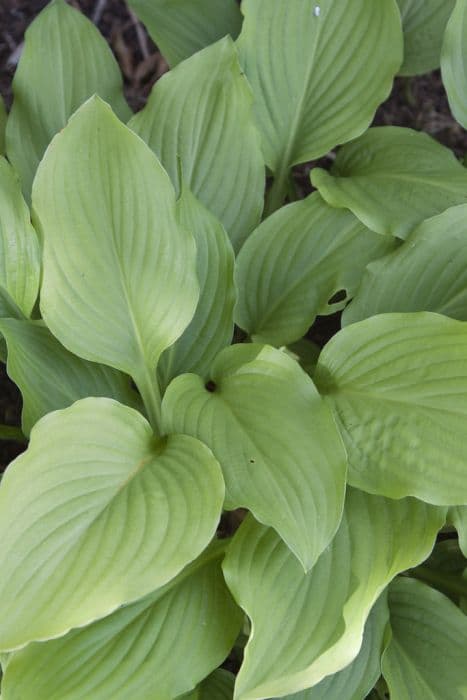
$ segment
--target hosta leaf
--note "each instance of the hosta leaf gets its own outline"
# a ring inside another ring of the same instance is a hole
[[[179,182],[180,167],[186,185],[223,223],[235,247],[239,247],[248,234],[258,223],[262,212],[264,189],[264,163],[259,144],[259,136],[253,123],[251,90],[240,68],[235,47],[231,38],[227,37],[195,55],[159,80],[153,89],[146,107],[131,120],[130,127],[140,135],[157,154],[176,186]]]
[[[220,223],[191,193],[188,189],[184,188],[180,199],[177,204],[181,225],[191,232],[195,239],[197,251],[197,269],[200,286],[200,297],[194,317],[180,338],[163,353],[158,369],[160,381],[163,387],[167,386],[172,378],[184,372],[192,372],[206,376],[217,353],[231,342],[234,328],[233,312],[236,296],[233,273],[234,265],[234,252],[225,231]]]
[[[8,119],[6,136],[8,157],[21,176],[24,193],[29,197],[35,172],[46,148],[52,139],[65,125],[68,119],[82,103],[95,93],[110,103],[122,119],[127,120],[131,113],[123,97],[121,76],[118,66],[108,45],[94,25],[82,13],[75,10],[62,0],[52,0],[27,30],[24,49],[13,82],[14,102]]]
[[[434,311],[459,320],[467,321],[467,204],[451,208],[439,215],[424,222],[417,227],[398,250],[369,264],[364,274],[361,285],[353,301],[345,310],[341,322],[346,325],[380,313],[396,311]]]
[[[163,403],[166,419],[165,429],[169,432],[179,432],[197,437],[211,448],[222,467],[226,484],[226,506],[231,509],[242,506],[250,509],[258,520],[275,528],[306,569],[310,568],[334,535],[341,517],[345,485],[346,460],[332,416],[318,394],[312,381],[292,358],[270,346],[249,345],[234,345],[224,350],[217,358],[211,370],[211,381],[205,386],[202,379],[194,375],[184,375],[174,380],[165,394]]]
[[[40,260],[39,243],[36,233],[31,224],[29,210],[22,196],[20,186],[13,169],[4,158],[0,157],[0,285],[25,316],[29,316],[33,308],[39,290]],[[0,308],[4,305],[0,303]]]
[[[395,700],[412,700],[420,698],[428,700],[464,700],[467,692],[467,667],[465,661],[467,654],[467,618],[446,596],[419,582],[411,579],[399,578],[391,584],[389,591],[389,599],[392,639],[382,659],[383,673],[390,690],[390,696]]]
[[[232,700],[234,689],[235,676],[231,673],[222,669],[218,669],[200,684],[196,690],[188,694],[182,696],[177,700]]]
[[[467,0],[457,0],[449,21],[446,28],[441,57],[441,66],[443,83],[446,90],[451,110],[455,118],[463,127],[467,129],[467,59],[465,48],[467,37]]]
[[[235,700],[254,700],[289,694],[316,685],[326,676],[344,669],[357,655],[361,647],[364,624],[375,601],[394,576],[426,558],[433,547],[437,532],[444,522],[445,510],[426,505],[414,499],[390,500],[349,489],[343,519],[336,536],[309,573],[305,574],[297,561],[272,529],[258,525],[250,515],[237,532],[224,563],[224,571],[229,588],[251,619],[253,628],[236,685]]]
[[[216,543],[176,578],[163,588],[87,627],[72,631],[63,638],[43,643],[34,643],[13,655],[7,669],[2,688],[6,700],[81,700],[86,697],[101,700],[121,700],[134,699],[169,700],[191,688],[219,664],[228,653],[240,628],[243,617],[231,597],[224,582],[220,566],[225,545]],[[211,696],[208,700],[221,700],[223,696]]]
[[[150,35],[171,67],[228,34],[235,38],[239,33],[242,19],[238,4],[233,0],[127,0],[130,6],[144,23]]]
[[[317,685],[309,689],[293,695],[288,696],[283,700],[362,700],[373,687],[381,674],[381,655],[386,643],[386,630],[389,618],[389,613],[387,603],[387,595],[383,593],[373,607],[367,620],[364,629],[362,647],[353,662],[337,673],[327,677]]]
[[[224,489],[220,469],[211,452],[199,442],[187,436],[173,435],[161,439],[155,438],[149,424],[141,414],[110,399],[88,398],[77,402],[70,408],[48,414],[33,427],[29,449],[9,467],[0,484],[0,533],[2,544],[0,555],[0,649],[7,650],[21,647],[30,641],[53,638],[108,614],[123,604],[133,601],[167,583],[204,549],[214,534],[222,506]]]
[[[316,343],[304,338],[293,343],[287,347],[287,352],[297,361],[298,361],[303,370],[312,377],[316,366],[321,349]]]
[[[176,216],[174,191],[167,175],[150,149],[114,116],[109,107],[98,98],[93,98],[80,109],[60,135],[55,138],[39,168],[33,191],[33,202],[44,236],[44,268],[41,292],[41,311],[50,330],[70,351],[88,360],[108,364],[132,376],[143,394],[151,390],[152,375],[161,353],[179,337],[192,318],[197,303],[196,252],[193,236],[179,225]],[[148,399],[147,406],[157,403]]]
[[[388,126],[370,129],[361,137],[340,150],[330,173],[319,168],[313,169],[311,173],[312,184],[317,187],[324,199],[332,206],[348,208],[371,229],[380,233],[406,238],[412,229],[426,218],[440,213],[454,205],[467,203],[467,170],[456,159],[453,153],[428,135],[405,128]]]
[[[49,412],[69,406],[77,400],[91,396],[101,396],[113,398],[127,405],[137,407],[139,403],[137,394],[131,389],[129,378],[117,371],[105,366],[83,360],[66,350],[52,335],[42,322],[10,319],[0,320],[0,331],[6,339],[9,353],[7,366],[8,374],[21,391],[23,400],[22,425],[24,433],[28,435],[36,422]]]
[[[410,76],[429,72],[440,67],[440,56],[444,33],[447,22],[454,7],[456,0],[397,0],[401,12],[404,36],[404,62],[399,71],[400,75]]]
[[[458,532],[459,540],[459,545],[465,557],[467,557],[467,507],[463,506],[458,507],[452,507],[449,511],[448,518],[453,524]]]
[[[465,466],[467,458],[467,324],[432,313],[384,314],[348,326],[336,335],[322,350],[314,376],[317,385],[333,409],[347,449],[349,464],[349,483],[370,492],[396,498],[411,495],[438,505],[467,504],[467,472]]]
[[[2,97],[0,94],[0,155],[5,155],[5,133],[7,118],[7,114],[4,102]]]
[[[394,0],[353,0],[349,3],[338,0],[296,0],[292,3],[288,0],[244,0],[242,7],[245,19],[238,43],[241,62],[254,91],[257,122],[261,131],[266,162],[282,184],[286,179],[289,168],[293,165],[322,156],[335,146],[356,137],[368,127],[378,106],[390,92],[393,78],[402,61],[402,35],[398,8]]]
[[[235,312],[237,324],[248,332],[254,339],[280,346],[297,340],[305,334],[318,314],[329,314],[344,307],[346,298],[351,297],[357,288],[367,263],[394,248],[394,241],[389,237],[383,237],[370,231],[350,212],[329,207],[318,194],[314,193],[306,199],[282,208],[263,222],[245,244],[238,257],[236,275],[239,299]],[[328,303],[334,294],[345,289],[345,299],[336,304]]]

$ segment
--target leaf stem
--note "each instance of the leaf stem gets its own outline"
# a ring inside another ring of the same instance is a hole
[[[289,187],[289,168],[285,161],[283,161],[278,169],[271,187],[266,196],[264,214],[264,218],[268,217],[282,206],[285,200]]]
[[[467,581],[458,576],[437,571],[427,567],[420,566],[408,572],[410,576],[433,586],[448,594],[456,596],[467,597]]]
[[[27,444],[28,442],[27,438],[19,427],[12,426],[0,424],[0,440],[9,440],[18,442],[22,444]]]
[[[146,409],[149,421],[155,433],[159,436],[161,435],[161,394],[157,378],[156,372],[151,372],[145,363],[140,372],[133,377],[134,380],[143,400],[144,405]]]

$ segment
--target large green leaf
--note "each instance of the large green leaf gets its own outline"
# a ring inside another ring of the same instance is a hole
[[[392,639],[382,659],[383,674],[388,684],[392,700],[455,700],[464,700],[467,696],[467,617],[444,595],[417,581],[400,577],[390,585],[389,599]]]
[[[82,103],[95,93],[110,103],[121,118],[127,120],[131,113],[123,97],[121,76],[118,66],[108,45],[94,25],[84,15],[70,7],[64,0],[52,0],[27,30],[24,49],[13,81],[14,101],[8,120],[6,136],[8,157],[21,176],[24,193],[29,197],[35,172],[46,148],[54,135],[64,127],[68,119]]]
[[[345,489],[346,459],[332,415],[320,397],[312,381],[291,357],[268,346],[245,344],[228,347],[218,357],[212,367],[211,380],[206,386],[201,378],[192,374],[183,375],[172,382],[164,396],[163,407],[166,418],[165,429],[169,432],[178,432],[197,437],[211,448],[222,467],[226,484],[226,508],[248,507],[258,520],[274,528],[298,557],[306,569],[310,568],[333,537],[341,517]]]
[[[349,464],[349,483],[369,492],[396,498],[412,495],[438,505],[467,504],[467,324],[432,313],[382,314],[344,328],[322,350],[314,376],[317,385],[333,409],[347,449]]]
[[[7,114],[5,106],[4,101],[0,94],[0,155],[5,155],[5,133],[7,118]]]
[[[424,222],[417,227],[398,250],[369,264],[353,302],[345,309],[341,322],[346,325],[380,313],[396,311],[434,311],[461,320],[467,321],[467,204],[451,208],[439,215]]]
[[[178,700],[232,700],[234,689],[235,676],[231,673],[222,669],[218,669],[201,683],[196,690],[188,694],[181,696]]]
[[[302,337],[318,315],[329,314],[344,307],[346,299],[350,298],[357,288],[367,263],[394,248],[394,240],[390,237],[383,237],[370,231],[350,212],[329,207],[317,192],[306,199],[282,208],[260,225],[241,250],[237,263],[236,278],[239,294],[239,300],[235,311],[236,323],[258,341],[268,342],[278,346],[288,344]],[[345,289],[345,298],[337,303],[329,303],[334,294]]]
[[[408,76],[426,73],[440,67],[440,56],[444,33],[447,22],[454,7],[456,0],[397,0],[401,12],[404,36],[404,62],[399,71],[400,75]]]
[[[64,637],[50,642],[32,644],[11,656],[2,685],[5,700],[126,700],[133,698],[140,700],[169,700],[191,688],[219,664],[228,653],[241,626],[243,616],[233,601],[225,584],[220,566],[225,545],[216,543],[165,587],[95,623],[82,629],[74,630]],[[223,695],[196,695],[192,697],[222,700]],[[216,679],[205,682],[215,688]]]
[[[235,700],[258,700],[268,697],[296,692],[318,684],[325,676],[341,670],[354,660],[360,650],[365,622],[375,601],[396,574],[424,560],[431,551],[438,531],[445,519],[445,510],[426,505],[414,499],[390,500],[349,489],[343,519],[336,536],[309,573],[305,574],[297,561],[272,529],[257,524],[250,515],[237,532],[224,563],[224,571],[229,588],[251,619],[253,628],[236,685]]]
[[[389,618],[389,613],[387,603],[387,595],[383,593],[373,607],[365,625],[361,649],[353,662],[337,673],[327,677],[317,685],[312,688],[284,698],[284,700],[362,700],[373,687],[381,674],[381,655],[386,645],[386,631]]]
[[[262,211],[264,190],[264,163],[260,148],[259,135],[253,123],[251,90],[240,67],[235,46],[230,38],[227,37],[195,55],[161,78],[154,87],[146,107],[128,123],[150,146],[157,154],[176,186],[180,184],[180,168],[185,183],[191,190],[223,223],[234,245],[238,249],[251,230],[258,224]]]
[[[25,316],[29,316],[35,303],[39,288],[40,266],[39,242],[36,233],[31,224],[29,210],[22,196],[20,185],[13,169],[4,158],[0,157],[0,285]],[[0,314],[4,315],[8,311],[2,308],[4,304],[0,302]]]
[[[160,439],[155,438],[145,418],[135,410],[106,398],[90,398],[76,402],[72,407],[48,414],[33,427],[29,449],[12,463],[0,483],[0,535],[2,542],[0,553],[0,649],[8,650],[21,647],[33,640],[51,639],[108,614],[123,604],[133,601],[167,583],[204,549],[215,532],[223,502],[224,488],[219,466],[207,447],[188,436],[173,435]]]
[[[441,55],[441,62],[442,78],[447,94],[451,110],[454,116],[463,127],[467,129],[467,55],[465,49],[467,38],[467,0],[457,0],[446,28]]]
[[[467,203],[467,171],[450,150],[441,145],[427,134],[400,127],[377,127],[369,130],[361,137],[340,150],[330,173],[319,168],[313,169],[311,173],[312,183],[331,206],[348,208],[372,230],[405,238],[415,226],[425,219],[458,204]]]
[[[145,24],[151,37],[154,41],[171,67],[228,34],[236,38],[240,30],[242,18],[238,4],[235,0],[128,0],[128,4]]]
[[[102,396],[112,398],[133,407],[139,407],[138,395],[131,389],[129,378],[116,370],[100,364],[85,361],[69,352],[58,342],[41,321],[2,319],[0,323],[0,331],[6,339],[8,350],[7,370],[9,375],[21,391],[23,400],[22,415],[23,432],[28,435],[36,422],[49,412],[69,406],[77,400],[91,396]]]
[[[197,251],[197,270],[200,287],[200,296],[194,317],[180,338],[163,353],[158,368],[160,383],[165,388],[174,377],[184,372],[194,372],[203,376],[207,375],[213,361],[220,350],[231,343],[234,328],[233,309],[236,299],[236,292],[234,282],[234,252],[225,231],[220,223],[192,194],[187,188],[183,188],[182,195],[177,204],[181,225],[191,231],[195,239]]]
[[[369,125],[377,107],[389,94],[394,76],[402,63],[403,51],[400,17],[395,0],[354,0],[350,3],[339,0],[323,0],[318,3],[313,0],[244,0],[241,7],[245,17],[238,44],[242,64],[254,91],[257,122],[263,136],[263,145],[266,162],[276,177],[277,200],[274,209],[279,205],[286,186],[289,169],[292,165],[318,158],[337,145],[359,136]]]
[[[117,119],[107,105],[95,96],[76,113],[62,133],[56,136],[41,164],[34,184],[33,202],[44,240],[43,281],[41,291],[41,310],[49,328],[66,348],[85,359],[110,365],[132,376],[142,394],[153,424],[158,422],[158,402],[155,385],[155,370],[160,354],[178,338],[191,320],[197,304],[196,249],[192,235],[181,227],[177,221],[174,190],[167,175],[150,149],[130,130]]]

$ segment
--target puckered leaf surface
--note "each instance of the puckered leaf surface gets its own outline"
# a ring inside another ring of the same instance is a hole
[[[443,83],[446,90],[449,102],[453,115],[463,127],[467,129],[467,54],[465,48],[467,40],[467,0],[457,0],[445,32],[441,57],[441,66]]]
[[[72,407],[48,414],[32,429],[30,447],[7,469],[0,486],[0,534],[2,542],[0,553],[0,649],[5,650],[19,648],[31,641],[48,639],[62,635],[73,627],[85,625],[167,583],[204,549],[214,534],[223,503],[224,489],[220,467],[207,447],[189,436],[171,435],[163,439],[155,438],[147,420],[135,410],[106,398],[90,398],[76,402]]]
[[[226,484],[226,504],[227,508],[248,507],[258,520],[275,528],[306,568],[310,568],[336,532],[342,513],[345,485],[346,459],[332,415],[320,397],[311,379],[302,371],[297,362],[280,351],[268,346],[248,344],[231,346],[219,355],[211,370],[211,382],[206,385],[200,377],[190,374],[180,376],[171,383],[164,397],[165,431],[188,434],[198,438],[211,448],[222,467]]]
[[[86,698],[102,700],[125,700],[132,699],[171,700],[196,684],[223,660],[228,653],[239,631],[243,617],[225,585],[220,566],[225,545],[216,543],[165,587],[87,627],[72,631],[63,638],[43,643],[34,643],[12,655],[2,686],[5,700],[82,700]],[[201,688],[213,689],[213,694],[188,695],[199,700],[224,700],[225,696],[215,690],[227,686],[224,676],[216,674],[203,682]]]
[[[467,203],[467,172],[451,151],[437,142],[427,134],[405,128],[388,126],[372,128],[361,137],[340,150],[330,173],[320,168],[313,169],[311,173],[312,183],[331,206],[348,208],[369,228],[380,233],[406,238],[413,228],[427,218],[438,214],[455,205]]]
[[[349,462],[349,483],[369,492],[396,498],[411,495],[437,505],[467,504],[467,324],[432,313],[382,314],[348,326],[331,339],[321,353],[314,376],[317,385],[333,410],[346,446]]]
[[[227,583],[236,599],[252,620],[252,629],[243,664],[237,677],[235,696],[237,700],[256,700],[293,693],[318,684],[325,676],[338,672],[355,659],[361,647],[364,626],[373,604],[387,585],[398,573],[423,561],[431,552],[437,533],[445,519],[445,509],[426,505],[415,499],[392,500],[369,495],[349,488],[342,522],[336,536],[311,570],[306,575],[297,561],[272,529],[257,524],[250,515],[237,532],[224,562]]]

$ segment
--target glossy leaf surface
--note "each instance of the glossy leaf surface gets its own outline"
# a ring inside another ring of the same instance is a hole
[[[374,602],[396,574],[424,560],[432,549],[438,531],[445,519],[445,510],[428,506],[414,499],[390,500],[349,489],[343,519],[335,538],[309,573],[305,574],[297,561],[272,530],[256,523],[250,515],[237,532],[224,563],[224,570],[229,588],[252,622],[252,633],[245,651],[244,661],[237,679],[235,696],[237,700],[255,700],[294,693],[317,684],[326,676],[338,672],[355,659],[361,647],[364,626]]]
[[[390,690],[391,698],[395,700],[412,700],[416,698],[425,698],[429,700],[465,700],[467,684],[467,668],[465,662],[467,655],[467,618],[446,596],[419,582],[411,579],[399,578],[392,583],[389,590],[389,600],[392,635],[391,641],[383,657],[383,673]]]
[[[455,5],[456,0],[397,0],[401,12],[404,36],[404,61],[399,71],[400,75],[408,76],[426,73],[439,68],[441,51],[446,24]]]
[[[310,568],[333,537],[341,517],[345,486],[346,462],[339,435],[331,414],[318,394],[312,381],[291,357],[268,346],[246,344],[228,347],[216,359],[210,374],[211,380],[206,386],[201,378],[191,374],[183,375],[172,382],[164,396],[163,407],[166,418],[165,429],[169,432],[179,432],[196,437],[210,447],[222,467],[226,484],[226,507],[232,509],[243,506],[249,508],[258,520],[274,527],[306,568]]]
[[[169,700],[192,687],[220,663],[229,651],[239,630],[243,617],[226,587],[220,567],[224,546],[214,545],[165,587],[87,627],[73,631],[64,637],[50,642],[32,644],[12,656],[2,686],[5,700],[79,700],[86,698],[105,700],[126,700],[130,697],[155,700]],[[224,682],[216,676],[202,683],[213,690]],[[225,695],[201,695],[187,697],[223,700]]]
[[[53,0],[40,14],[27,30],[24,49],[13,82],[14,102],[8,119],[6,139],[8,157],[21,177],[25,195],[29,198],[34,175],[45,150],[55,134],[64,127],[68,119],[83,102],[96,93],[112,105],[119,117],[126,121],[131,113],[124,99],[121,73],[109,46],[91,21],[62,0]]]
[[[423,220],[456,205],[467,203],[467,171],[450,150],[441,145],[427,134],[400,127],[377,127],[369,130],[361,137],[340,150],[330,173],[316,167],[311,173],[312,183],[331,206],[348,208],[369,228],[382,234],[390,234],[404,239]]]
[[[369,261],[385,254],[394,248],[394,240],[369,231],[351,212],[330,208],[316,192],[304,200],[283,208],[264,221],[247,241],[237,258],[236,279],[240,296],[235,311],[236,323],[250,334],[254,340],[279,346],[288,344],[303,337],[318,315],[325,315],[343,308],[347,299],[351,298],[358,286],[365,267]],[[345,289],[344,299],[336,303],[329,303],[335,293]]]
[[[441,66],[443,83],[446,90],[451,110],[455,118],[463,127],[467,129],[467,55],[465,49],[467,38],[467,0],[456,0],[456,4],[446,28],[442,51]]]
[[[192,437],[173,435],[158,440],[141,414],[110,399],[90,398],[77,402],[70,408],[48,414],[32,429],[30,447],[7,469],[0,486],[0,531],[2,542],[0,557],[0,649],[7,650],[23,647],[27,642],[61,636],[73,627],[85,625],[166,584],[203,550],[214,535],[223,503],[224,487],[219,466],[208,449]]]
[[[145,108],[132,119],[129,124],[157,154],[177,188],[180,183],[180,168],[184,181],[194,194],[220,219],[227,231],[235,248],[238,249],[249,233],[259,222],[263,206],[264,186],[264,162],[261,154],[259,136],[253,122],[251,90],[239,64],[235,44],[227,37],[195,55],[159,80],[156,84]]]
[[[242,18],[238,4],[233,0],[129,0],[128,4],[144,23],[151,37],[171,67],[214,42],[229,34],[235,39],[240,30]]]
[[[412,495],[435,505],[467,504],[467,474],[465,466],[467,457],[467,324],[432,313],[384,314],[348,326],[331,339],[321,353],[314,378],[318,387],[332,407],[346,447],[349,461],[349,483],[366,491],[396,498]]]

